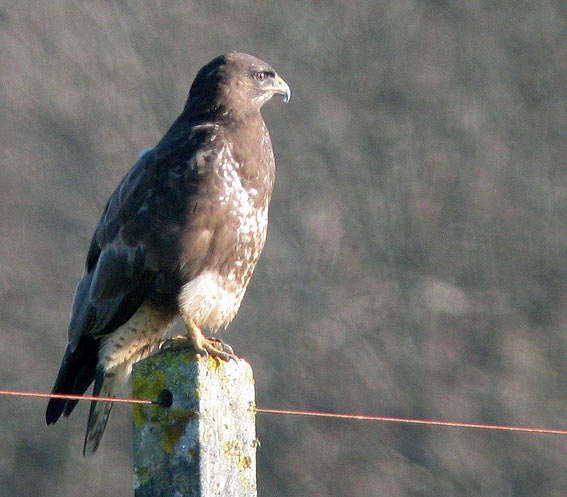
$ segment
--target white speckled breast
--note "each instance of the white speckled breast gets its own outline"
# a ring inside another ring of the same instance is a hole
[[[256,264],[260,256],[266,240],[268,221],[268,206],[273,184],[272,175],[260,179],[268,189],[260,199],[258,190],[252,187],[246,188],[243,184],[239,170],[234,167],[235,161],[229,147],[225,146],[221,152],[219,161],[222,165],[216,172],[218,180],[218,193],[217,200],[222,210],[228,210],[228,214],[232,219],[226,226],[234,226],[236,244],[230,255],[231,259],[228,264],[219,264],[219,267],[231,267],[227,274],[219,273],[212,269],[204,271],[182,287],[178,300],[180,311],[184,318],[189,319],[198,326],[212,330],[227,326],[237,313]]]

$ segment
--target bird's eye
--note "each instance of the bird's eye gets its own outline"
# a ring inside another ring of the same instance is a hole
[[[267,79],[276,75],[271,71],[265,70],[267,71],[258,71],[254,74],[254,78],[259,82],[261,83],[265,81]]]
[[[255,79],[260,82],[263,82],[268,76],[267,72],[263,71],[262,71],[255,73]]]

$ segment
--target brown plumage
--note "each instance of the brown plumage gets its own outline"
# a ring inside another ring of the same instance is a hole
[[[88,252],[85,270],[76,290],[69,327],[69,340],[53,392],[83,394],[94,380],[94,394],[112,396],[129,375],[134,363],[150,354],[162,342],[177,316],[183,319],[190,339],[197,352],[228,359],[231,355],[215,341],[205,338],[200,329],[214,330],[228,325],[237,312],[266,238],[268,209],[274,181],[275,165],[270,137],[260,112],[262,105],[276,93],[290,99],[289,86],[264,62],[247,54],[231,53],[215,59],[201,69],[192,85],[184,110],[160,142],[152,149],[143,152],[111,197],[97,227]],[[95,452],[103,434],[112,404],[92,402],[84,447],[84,455]],[[54,424],[61,415],[69,416],[77,402],[51,398],[46,413],[47,424]]]

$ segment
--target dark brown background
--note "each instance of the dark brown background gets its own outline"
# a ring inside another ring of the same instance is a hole
[[[255,367],[258,405],[265,406],[567,428],[566,376],[567,276],[567,5],[564,1],[400,0],[249,2],[244,0],[187,2],[90,1],[0,1],[0,388],[49,391],[63,353],[70,302],[93,230],[108,196],[142,149],[154,145],[180,111],[196,71],[216,55],[231,50],[246,51],[269,61],[291,86],[295,95],[288,106],[273,102],[265,110],[279,166],[267,246],[240,313],[224,338]],[[567,438],[263,415],[258,417],[260,495],[273,497],[484,496],[565,497]],[[0,398],[0,496],[132,496],[130,408],[116,405],[99,452],[87,461],[80,456],[88,406],[84,402],[70,420],[49,428],[44,425],[44,400]]]

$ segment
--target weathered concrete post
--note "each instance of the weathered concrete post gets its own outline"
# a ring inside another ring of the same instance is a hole
[[[133,374],[133,394],[135,398],[155,399],[171,393],[172,405],[168,408],[152,405],[137,405],[133,407],[134,430],[134,488],[136,497],[256,497],[256,446],[254,402],[254,382],[251,367],[243,360],[224,362],[216,359],[196,357],[190,349],[166,350],[137,364]]]

